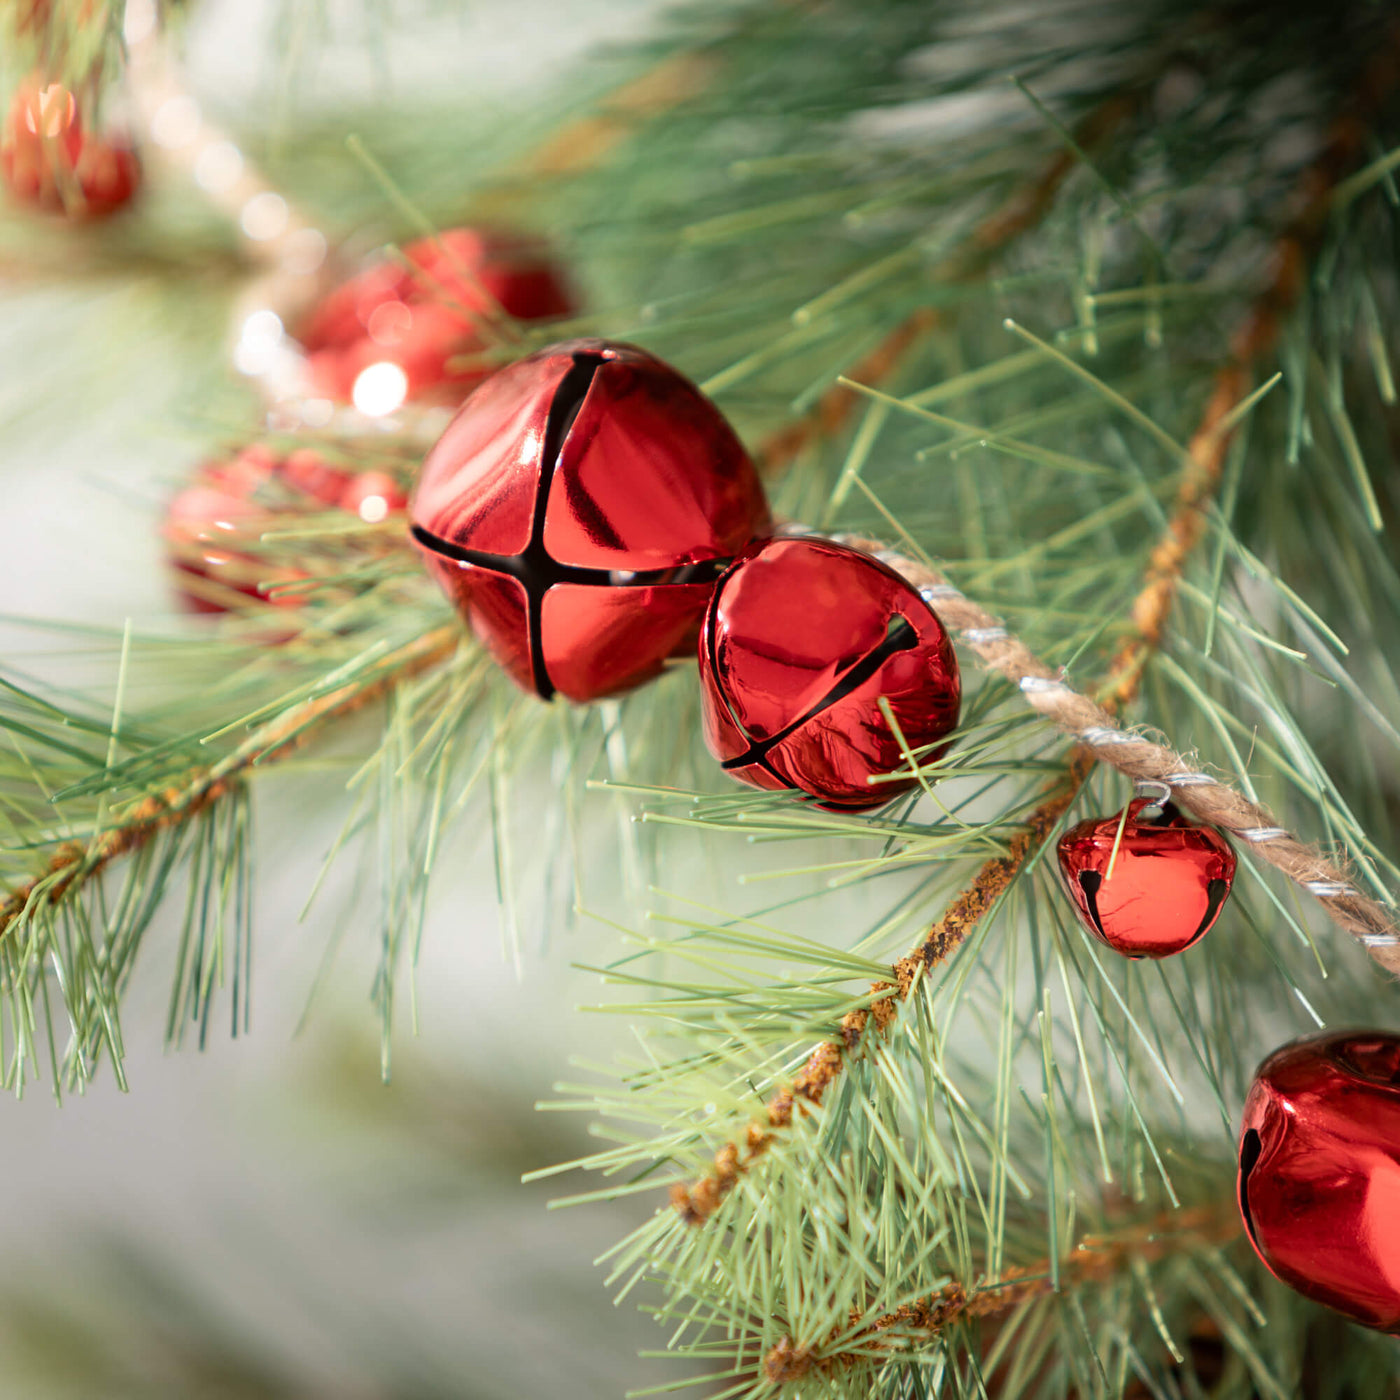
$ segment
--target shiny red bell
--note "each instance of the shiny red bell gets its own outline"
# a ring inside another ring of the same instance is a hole
[[[355,402],[378,414],[386,410],[372,404],[373,392],[357,391],[366,372],[388,364],[403,372],[401,399],[437,398],[457,401],[490,371],[452,362],[482,348],[479,319],[498,307],[517,320],[528,321],[564,316],[575,308],[561,276],[536,242],[491,231],[459,227],[406,246],[402,259],[379,261],[330,293],[298,331],[315,391],[337,400]]]
[[[517,683],[547,699],[556,692],[579,702],[627,690],[659,672],[666,658],[692,643],[716,576],[726,563],[771,527],[768,506],[752,463],[722,415],[678,372],[636,347],[586,339],[550,347],[498,372],[470,396],[425,461],[411,510],[413,533],[436,579],[496,659]]]
[[[1245,1104],[1239,1158],[1239,1202],[1244,1224],[1256,1252],[1275,1276],[1304,1295],[1377,1330],[1400,1333],[1400,1036],[1379,1031],[1331,1032],[1297,1041],[1275,1052],[1259,1068]]]
[[[250,601],[290,606],[300,601],[293,595],[279,594],[269,599],[259,585],[289,581],[298,576],[284,568],[276,568],[250,548],[268,526],[280,505],[287,508],[287,492],[325,507],[342,509],[372,524],[405,507],[406,498],[395,480],[381,471],[354,472],[331,464],[312,449],[298,449],[283,457],[264,444],[251,444],[224,461],[205,464],[170,503],[162,530],[182,602],[195,613],[219,613],[247,606]]]
[[[1155,803],[1139,797],[1130,803],[1125,814],[1084,821],[1061,835],[1057,848],[1060,871],[1083,924],[1094,937],[1129,958],[1163,958],[1182,952],[1200,940],[1213,925],[1230,890],[1236,865],[1233,849],[1214,828],[1191,824],[1170,801],[1162,805],[1159,816],[1143,820],[1140,814]]]
[[[136,156],[125,144],[85,130],[73,93],[62,85],[29,78],[15,91],[0,140],[0,173],[15,199],[47,211],[61,212],[74,219],[100,218],[114,212],[131,199],[139,183],[140,167]]]
[[[797,789],[836,809],[873,808],[916,786],[898,740],[878,705],[884,696],[908,745],[924,762],[939,757],[948,745],[938,743],[956,726],[960,708],[960,677],[951,641],[935,614],[906,580],[865,553],[823,539],[798,537],[771,541],[741,557],[719,581],[699,639],[704,732],[710,750],[733,777],[762,789]],[[878,783],[871,779],[904,768],[904,777]]]

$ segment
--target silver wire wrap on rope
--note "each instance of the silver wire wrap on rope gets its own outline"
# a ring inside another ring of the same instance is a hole
[[[1356,889],[1349,883],[1324,879],[1304,882],[1304,888],[1316,896],[1323,898],[1350,897],[1357,894]]]
[[[1088,728],[1079,732],[1078,737],[1082,742],[1091,747],[1104,747],[1112,745],[1139,742],[1138,736],[1119,729],[1100,726]]]
[[[1260,843],[1278,839],[1289,835],[1288,829],[1280,826],[1259,826],[1240,830],[1234,833],[1243,839],[1252,843]]]

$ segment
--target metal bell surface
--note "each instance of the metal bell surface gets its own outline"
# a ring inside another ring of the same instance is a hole
[[[699,642],[705,741],[730,775],[759,788],[799,790],[838,810],[876,807],[918,785],[878,701],[885,698],[908,745],[924,761],[940,756],[948,745],[938,743],[956,726],[960,708],[960,677],[951,641],[937,617],[908,582],[869,555],[828,540],[797,537],[771,541],[745,555],[719,580]],[[871,781],[901,768],[907,771],[896,780]]]
[[[1126,813],[1080,823],[1062,835],[1057,847],[1059,865],[1067,889],[1083,924],[1094,937],[1128,958],[1163,958],[1179,953],[1197,943],[1212,927],[1231,888],[1237,860],[1228,842],[1213,828],[1191,823],[1169,802],[1156,818],[1142,820],[1141,813],[1154,803],[1140,797],[1129,804]]]
[[[1380,1331],[1400,1333],[1400,1035],[1372,1031],[1331,1032],[1297,1041],[1272,1054],[1259,1068],[1244,1107],[1239,1160],[1238,1198],[1244,1224],[1256,1252],[1275,1276],[1304,1295]]]
[[[141,182],[141,166],[136,154],[120,135],[110,135],[85,128],[73,92],[59,83],[48,83],[33,74],[21,82],[12,99],[0,137],[0,177],[14,199],[47,212],[60,213],[73,220],[101,219],[115,212],[131,201]]]
[[[496,373],[469,397],[425,461],[410,512],[414,537],[435,577],[488,650],[517,683],[547,699],[557,692],[580,702],[628,690],[657,674],[668,657],[691,647],[718,574],[736,555],[772,529],[768,506],[752,463],[724,417],[689,381],[663,362],[633,346],[588,339],[551,347]]]
[[[408,244],[400,258],[378,260],[331,291],[297,329],[315,391],[335,400],[352,402],[374,415],[393,410],[403,401],[430,399],[456,402],[490,372],[465,360],[484,348],[479,321],[499,309],[520,322],[567,316],[576,308],[562,275],[539,242],[498,231],[462,227]],[[401,375],[396,396],[375,402],[383,390],[374,388],[388,367]]]

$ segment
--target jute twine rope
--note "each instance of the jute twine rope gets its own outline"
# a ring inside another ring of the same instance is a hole
[[[1071,686],[985,608],[965,596],[936,569],[860,536],[838,536],[838,541],[869,552],[910,581],[951,632],[978,657],[984,669],[1002,675],[1018,687],[1029,705],[1091,751],[1099,761],[1109,764],[1137,782],[1164,784],[1181,807],[1239,839],[1256,858],[1278,869],[1301,888],[1320,900],[1334,922],[1357,939],[1382,969],[1400,977],[1400,928],[1394,909],[1361,892],[1338,863],[1276,822],[1270,813],[1218,778],[1195,769],[1189,758],[1130,729],[1118,727],[1109,711]]]

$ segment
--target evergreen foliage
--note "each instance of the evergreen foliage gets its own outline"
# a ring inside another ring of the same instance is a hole
[[[570,1202],[632,1197],[641,1223],[606,1258],[609,1284],[656,1316],[659,1348],[704,1364],[709,1395],[1385,1397],[1396,1393],[1397,1342],[1342,1325],[1272,1282],[1237,1236],[1233,1153],[1238,1111],[1256,1063],[1280,1042],[1320,1025],[1393,1025],[1395,989],[1307,895],[1242,856],[1232,904],[1201,946],[1166,964],[1123,962],[1082,934],[1055,880],[1052,842],[1064,823],[1119,808],[1130,794],[965,655],[965,717],[947,757],[919,764],[924,790],[869,818],[835,814],[729,785],[702,754],[690,667],[623,701],[578,711],[517,697],[459,631],[395,529],[359,526],[288,496],[277,528],[248,543],[298,605],[235,616],[214,630],[66,636],[112,663],[99,689],[4,666],[0,759],[0,991],[7,1082],[83,1086],[104,1059],[121,1076],[120,995],[155,907],[184,900],[167,1035],[243,1020],[254,901],[247,837],[255,772],[355,710],[342,850],[363,842],[383,956],[374,992],[386,1047],[432,879],[463,810],[490,811],[506,929],[578,909],[617,928],[601,1011],[629,1020],[637,1049],[625,1065],[584,1064],[548,1109],[586,1113],[600,1144]],[[1400,710],[1394,364],[1400,265],[1400,37],[1383,3],[1315,7],[1062,0],[1030,7],[916,0],[710,5],[684,13],[620,66],[669,65],[673,91],[601,158],[564,171],[520,164],[481,181],[476,203],[552,231],[589,286],[587,311],[549,332],[638,340],[699,380],[760,453],[781,516],[877,537],[939,566],[1051,663],[1347,861],[1357,884],[1393,907]],[[374,115],[368,142],[396,194],[389,217],[455,218],[427,156],[417,175],[390,115]],[[1183,509],[1204,519],[1172,578],[1164,626],[1144,633],[1133,607]],[[912,975],[898,966],[969,888],[987,890],[997,888]],[[324,445],[409,478],[417,445],[388,439]],[[523,810],[513,778],[545,765],[558,795],[549,810]],[[309,140],[305,192],[355,217],[318,173]],[[819,1094],[800,1092],[812,1049],[834,1043]],[[1220,462],[1187,500],[1205,425]],[[573,862],[562,888],[539,878],[564,852]],[[1223,382],[1238,388],[1223,419],[1207,416]],[[618,862],[625,888],[589,872]]]

